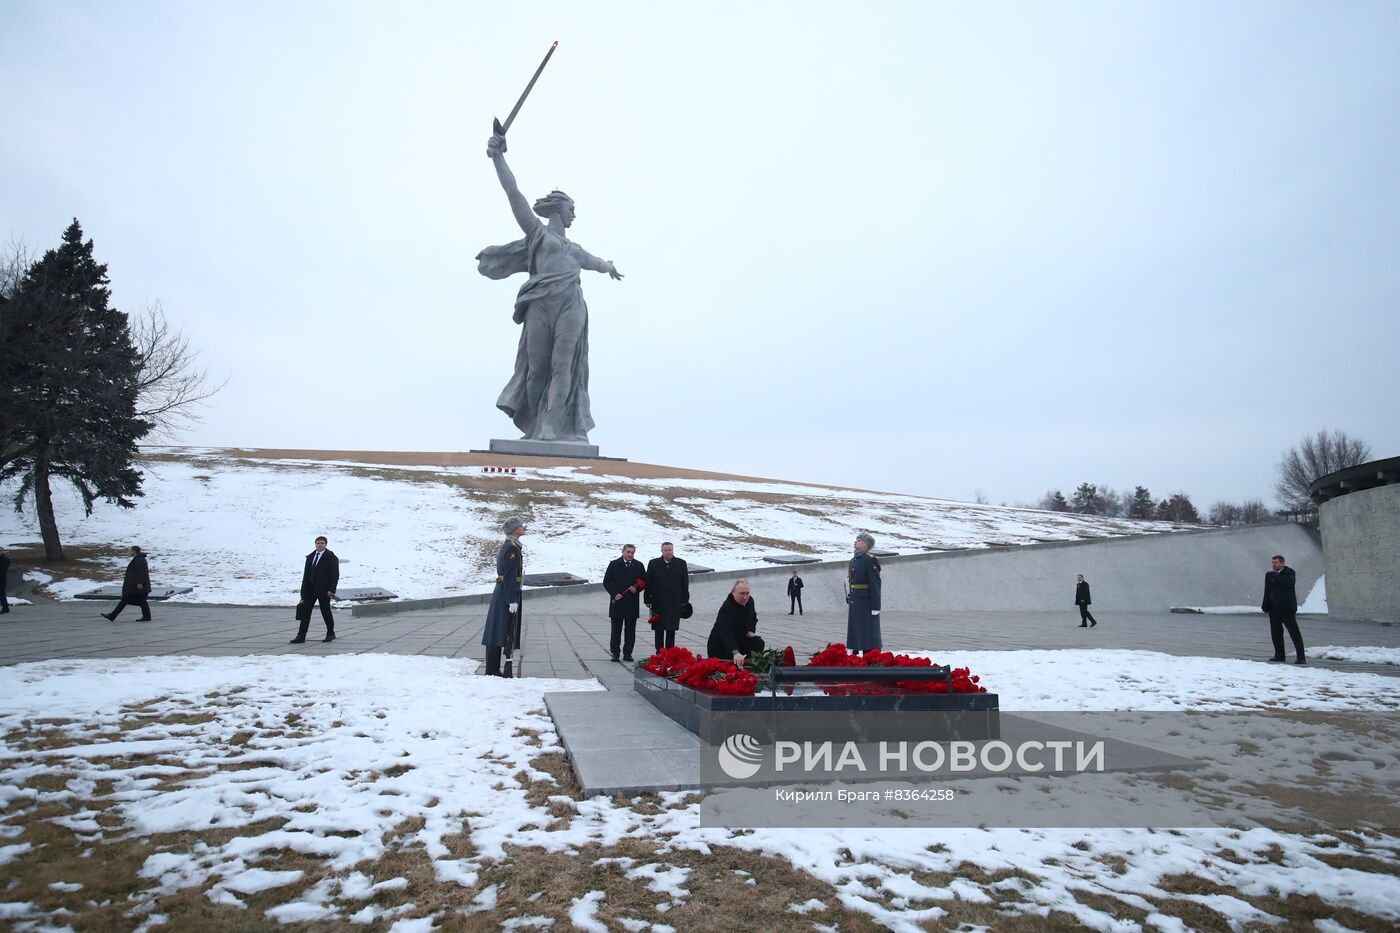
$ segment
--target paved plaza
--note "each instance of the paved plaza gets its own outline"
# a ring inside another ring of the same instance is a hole
[[[82,601],[21,606],[0,619],[0,663],[12,664],[39,660],[177,655],[206,656],[373,653],[482,659],[481,634],[487,607],[475,605],[357,617],[346,611],[337,613],[337,641],[322,644],[322,622],[315,615],[306,645],[288,645],[296,629],[290,606],[276,608],[154,603],[152,622],[137,622],[138,610],[129,608],[114,624],[100,617],[112,604]],[[1059,612],[885,612],[881,619],[887,649],[928,650],[955,664],[959,650],[1097,648],[1154,650],[1174,655],[1264,660],[1273,652],[1264,615],[1203,615],[1156,612],[1119,613],[1095,606],[1099,627],[1081,630],[1074,606]],[[551,595],[548,614],[531,614],[528,592],[525,600],[524,674],[531,677],[597,678],[607,687],[630,686],[630,671],[609,661],[605,597],[587,592],[569,600]],[[845,611],[809,611],[800,617],[760,610],[759,632],[771,646],[793,645],[800,658],[845,638]],[[1400,647],[1400,627],[1328,621],[1323,615],[1299,617],[1306,645]],[[677,644],[703,651],[713,610],[698,606],[696,616],[682,626]],[[1310,659],[1310,665],[1332,669],[1400,675],[1396,666]],[[651,632],[641,621],[635,658],[651,654]]]

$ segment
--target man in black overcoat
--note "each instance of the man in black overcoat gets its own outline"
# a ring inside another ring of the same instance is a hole
[[[1075,597],[1075,604],[1079,609],[1081,621],[1080,627],[1093,627],[1098,624],[1087,607],[1092,603],[1089,584],[1085,580],[1081,573],[1077,578]]]
[[[1285,559],[1282,555],[1274,555],[1271,559],[1271,570],[1266,573],[1264,594],[1261,609],[1269,615],[1271,635],[1274,647],[1274,655],[1269,659],[1272,663],[1286,661],[1282,630],[1287,629],[1296,654],[1295,664],[1306,664],[1303,640],[1297,621],[1296,575],[1293,569],[1286,566]]]
[[[802,614],[802,591],[804,584],[797,571],[794,569],[787,585],[787,594],[790,599],[790,616],[796,610],[797,614]]]
[[[875,543],[872,535],[861,531],[854,541],[854,555],[848,566],[848,620],[847,649],[852,652],[882,649],[882,640],[879,620],[881,603],[881,569],[878,559],[868,553]]]
[[[9,569],[11,565],[11,560],[7,555],[6,550],[0,546],[0,614],[5,614],[10,612],[7,596],[7,581]]]
[[[150,621],[151,617],[148,600],[151,589],[150,580],[146,558],[139,547],[133,546],[129,549],[132,557],[126,569],[122,586],[122,595],[117,605],[110,614],[106,613],[101,615],[109,621],[114,621],[127,605],[140,607],[142,614],[137,621]]]
[[[644,595],[645,603],[658,618],[654,624],[655,646],[658,651],[664,647],[674,647],[675,639],[683,609],[689,605],[690,597],[688,579],[688,566],[684,560],[674,557],[674,545],[670,542],[663,542],[661,550],[663,555],[648,562]]]
[[[289,643],[296,644],[305,643],[313,604],[318,604],[327,632],[322,642],[332,642],[336,639],[331,603],[335,596],[339,578],[338,559],[327,547],[328,539],[319,535],[314,541],[314,550],[306,556],[297,615],[299,626],[297,634]]]
[[[741,579],[735,583],[718,612],[715,622],[707,642],[707,657],[720,658],[741,666],[751,652],[764,650],[765,641],[756,634],[757,620],[755,603],[751,597],[749,581]]]
[[[507,658],[521,645],[521,624],[523,581],[523,550],[519,538],[527,531],[523,522],[519,517],[512,516],[503,523],[504,539],[498,551],[496,562],[497,576],[482,636],[482,644],[485,648],[485,674],[491,676],[509,676],[510,672],[502,673],[501,662],[503,650]]]
[[[609,612],[611,631],[609,647],[612,661],[633,661],[632,654],[635,642],[636,624],[640,614],[639,595],[645,584],[645,570],[635,558],[635,545],[625,543],[620,557],[611,561],[606,569],[603,581],[604,588],[610,597]]]

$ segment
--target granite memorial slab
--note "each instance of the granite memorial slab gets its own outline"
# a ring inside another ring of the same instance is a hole
[[[714,568],[687,562],[688,571],[688,575],[692,575],[710,573],[714,573]]]
[[[76,599],[99,600],[120,600],[122,596],[122,588],[120,584],[102,586],[74,595]],[[165,600],[174,596],[192,592],[192,587],[165,587],[153,585],[151,592],[147,598],[151,601]]]
[[[903,712],[950,714],[943,725],[948,737],[972,740],[988,740],[998,738],[999,696],[989,693],[967,694],[942,694],[867,685],[872,692],[846,692],[858,684],[854,674],[847,683],[828,682],[824,685],[788,684],[775,693],[760,690],[748,697],[695,689],[637,667],[634,674],[634,690],[659,711],[706,742],[710,740],[714,717],[724,714],[755,714],[778,715],[792,713],[820,714],[811,720],[827,730],[845,718],[863,739],[900,739],[898,720],[887,720],[895,733],[881,734],[880,719],[868,714]]]
[[[792,565],[818,563],[821,559],[814,557],[810,557],[794,554],[777,554],[761,557],[763,561],[768,563],[784,565]]]
[[[588,579],[568,573],[560,572],[549,572],[551,573],[524,574],[522,582],[524,586],[539,587],[547,587],[568,586],[586,584]]]
[[[398,598],[396,594],[381,587],[342,587],[337,589],[336,596],[336,601],[363,601],[386,600]]]

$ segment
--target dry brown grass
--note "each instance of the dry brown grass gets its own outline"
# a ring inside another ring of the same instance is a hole
[[[878,929],[871,919],[843,908],[833,888],[782,859],[718,846],[708,853],[669,849],[666,838],[629,839],[611,846],[589,845],[576,852],[509,846],[505,858],[483,864],[477,883],[469,887],[440,881],[417,835],[426,822],[415,816],[384,834],[384,856],[355,867],[376,881],[408,878],[407,889],[379,892],[367,900],[334,903],[344,918],[368,904],[401,913],[355,929],[383,931],[398,917],[438,916],[443,930],[493,929],[511,917],[542,916],[555,919],[555,929],[569,929],[568,911],[575,900],[596,889],[605,892],[596,916],[614,929],[624,917],[663,923],[688,931],[732,930],[738,917],[744,929],[809,929],[814,922],[856,931]],[[257,868],[302,871],[296,883],[244,897],[247,909],[212,904],[206,895],[213,882],[157,896],[153,880],[140,878],[139,869],[152,854],[222,846],[236,837],[262,835],[286,825],[282,818],[251,825],[143,837],[127,836],[115,811],[113,778],[102,779],[87,795],[69,793],[73,773],[58,769],[26,776],[24,787],[51,799],[15,798],[0,811],[0,821],[22,827],[21,835],[5,841],[33,846],[6,866],[6,901],[31,901],[41,912],[74,911],[62,921],[81,931],[134,930],[141,918],[127,915],[138,902],[169,917],[167,929],[208,932],[280,929],[326,931],[347,929],[347,920],[280,926],[265,915],[267,909],[295,899],[332,874],[323,859],[286,850],[265,850],[255,859]],[[1245,896],[1231,886],[1179,873],[1159,880],[1163,894],[1147,898],[1156,909],[1198,930],[1229,930],[1229,918],[1189,897],[1226,893],[1284,920],[1284,929],[1303,929],[1326,917],[1357,930],[1392,929],[1388,922],[1308,896]],[[1016,877],[1036,884],[1036,865],[990,872],[964,861],[948,872],[912,872],[914,880],[929,888],[946,888],[955,878],[975,883],[991,896],[991,903],[932,898],[914,903],[915,908],[938,907],[945,916],[923,925],[935,931],[975,925],[1010,931],[1080,930],[1080,921],[1063,910],[1042,917],[1018,912],[1023,896],[1013,888],[994,890],[991,886]],[[570,826],[582,793],[565,755],[552,749],[534,757],[516,777],[530,805],[547,814],[549,831]],[[90,742],[93,736],[64,719],[32,719],[5,736],[12,746],[50,752]],[[194,731],[211,718],[196,710],[160,711],[163,698],[124,709],[111,737],[156,723]],[[597,862],[615,858],[634,859],[633,866],[657,863],[689,870],[682,901],[648,889],[646,878],[627,879],[625,867]],[[1342,840],[1318,857],[1332,867],[1390,877],[1397,867],[1381,858],[1343,850],[1343,844],[1365,849],[1366,839],[1342,833]],[[1073,895],[1081,905],[1117,918],[1144,922],[1147,912],[1088,881]],[[159,755],[97,759],[84,764],[129,772],[146,764],[177,765],[180,774],[160,776],[160,787],[170,787],[213,772],[206,764],[198,772]],[[641,817],[696,803],[698,794],[670,804],[655,794],[614,802]],[[442,841],[453,859],[478,859],[469,817]],[[1285,850],[1273,845],[1259,852],[1216,851],[1217,863],[1283,863]],[[103,828],[100,834],[76,833],[53,821],[85,811]],[[406,773],[414,766],[406,761],[379,772],[363,772],[356,779],[369,782]],[[494,884],[498,903],[489,911],[470,912],[474,898]],[[1093,857],[1116,875],[1127,873],[1128,860],[1111,852]],[[819,900],[824,908],[801,916],[788,911],[788,904]],[[221,764],[217,770],[239,770],[276,764],[257,760]],[[295,712],[282,722],[262,724],[268,733],[299,724]],[[522,727],[515,735],[542,746],[541,733]],[[54,891],[53,882],[81,882],[78,892]],[[245,731],[234,738],[246,747],[256,735]],[[893,907],[892,896],[881,894],[876,902]],[[1082,840],[1069,847],[1093,854]]]

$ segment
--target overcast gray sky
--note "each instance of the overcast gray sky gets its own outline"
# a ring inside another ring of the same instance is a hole
[[[1379,457],[1400,454],[1400,261],[1400,3],[401,3],[2,3],[0,7],[0,235],[48,249],[75,215],[109,267],[116,305],[129,311],[158,300],[227,384],[187,444],[465,451],[517,433],[493,404],[515,360],[512,300],[523,277],[494,283],[475,272],[476,252],[519,236],[484,150],[492,116],[504,117],[552,40],[561,45],[511,131],[509,158],[527,197],[563,187],[579,205],[571,237],[619,266],[624,282],[588,273],[594,440],[607,456],[792,479],[1015,503],[1082,480],[1191,493],[1198,504],[1269,493],[1279,455],[1304,433],[1331,426],[1368,439]]]

